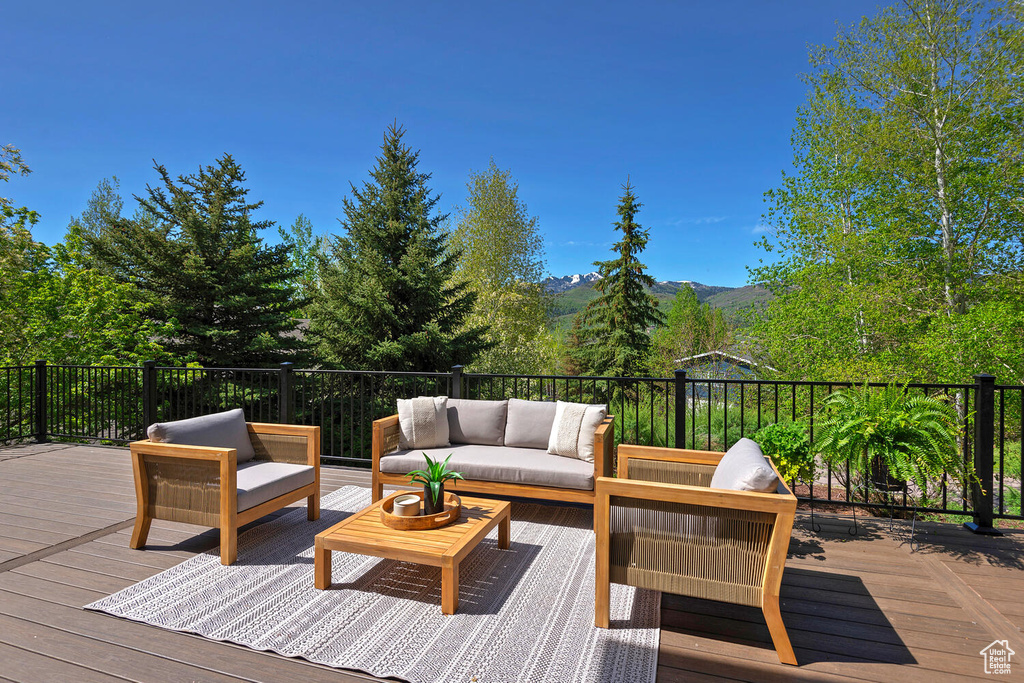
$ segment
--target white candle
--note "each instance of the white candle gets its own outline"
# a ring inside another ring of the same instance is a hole
[[[394,507],[393,511],[396,516],[417,516],[420,511],[420,497],[413,495],[404,495],[397,497],[394,501]]]

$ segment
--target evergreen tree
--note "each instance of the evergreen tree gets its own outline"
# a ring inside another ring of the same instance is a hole
[[[230,155],[223,155],[214,166],[201,167],[197,175],[179,176],[176,182],[162,165],[156,165],[163,187],[147,187],[148,198],[137,197],[141,215],[131,220],[115,216],[105,232],[85,236],[96,260],[119,280],[133,284],[145,300],[147,313],[154,322],[171,326],[163,344],[173,355],[209,366],[252,367],[296,359],[303,342],[291,334],[296,326],[291,314],[302,304],[289,284],[297,275],[290,265],[288,245],[267,247],[258,234],[274,224],[270,221],[252,221],[250,216],[263,202],[248,202],[243,171]]]
[[[555,359],[550,358],[549,301],[541,283],[544,269],[544,249],[537,218],[529,216],[526,205],[518,196],[518,185],[508,171],[499,169],[492,159],[487,170],[471,174],[467,186],[469,193],[467,206],[460,210],[460,221],[452,236],[454,246],[462,252],[457,271],[458,278],[467,281],[477,297],[474,309],[463,325],[467,328],[487,326],[486,340],[494,345],[478,357],[471,368],[477,372],[520,374],[537,374],[550,367]]]
[[[645,271],[645,265],[638,260],[638,255],[646,248],[649,232],[633,220],[641,206],[627,178],[617,210],[620,220],[613,225],[622,232],[622,239],[612,247],[618,255],[616,259],[594,262],[601,278],[592,285],[601,295],[589,303],[578,317],[579,325],[575,326],[570,337],[570,365],[585,373],[615,376],[636,376],[648,371],[651,343],[648,329],[663,322],[655,298],[646,290],[656,283]]]
[[[85,250],[80,254],[80,258],[91,267],[103,267],[91,255],[88,240],[105,240],[110,226],[114,224],[120,219],[124,206],[123,200],[119,193],[120,183],[117,177],[100,179],[87,202],[86,208],[80,216],[73,216],[69,223],[69,232],[73,231],[80,234],[85,242]]]
[[[324,236],[315,233],[311,221],[300,213],[288,230],[278,226],[278,231],[282,242],[290,248],[290,262],[297,275],[292,284],[305,303],[311,302],[319,278],[318,267],[325,244]],[[299,311],[307,318],[304,308]]]
[[[321,264],[317,291],[310,308],[311,332],[322,359],[345,368],[408,371],[445,371],[455,364],[469,364],[487,345],[481,327],[462,327],[473,306],[476,298],[465,282],[453,282],[459,252],[449,248],[447,233],[442,229],[448,215],[431,215],[439,199],[426,186],[431,175],[417,172],[419,154],[402,143],[405,130],[394,124],[387,130],[377,163],[360,190],[352,185],[352,198],[343,199],[345,235],[331,239]]]

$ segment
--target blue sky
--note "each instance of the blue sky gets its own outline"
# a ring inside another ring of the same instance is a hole
[[[260,216],[287,226],[302,212],[319,232],[338,232],[342,197],[367,178],[387,125],[396,120],[407,129],[406,142],[421,151],[421,170],[431,173],[445,211],[465,201],[467,174],[486,167],[491,157],[519,181],[521,195],[545,237],[548,271],[557,275],[591,271],[593,260],[610,258],[617,199],[628,174],[643,205],[637,220],[651,231],[644,260],[653,277],[740,286],[762,253],[753,246],[764,209],[763,195],[791,164],[790,132],[805,89],[798,76],[807,69],[807,45],[831,42],[838,29],[876,12],[877,2],[819,0],[607,3],[356,2],[8,2],[3,11],[4,58],[0,62],[0,144],[14,144],[34,172],[0,187],[0,193],[43,214],[35,236],[49,244],[61,239],[71,214],[79,214],[100,178],[117,175],[130,214],[134,195],[156,180],[153,158],[175,174],[190,173],[229,151],[245,169],[251,197],[266,201]]]

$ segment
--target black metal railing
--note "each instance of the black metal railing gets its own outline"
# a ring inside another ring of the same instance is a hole
[[[0,419],[0,444],[16,442],[41,437],[35,430],[38,423],[36,413],[36,398],[37,394],[35,366],[0,367]],[[45,433],[41,436],[45,439]]]
[[[287,362],[276,368],[163,368],[150,361],[138,367],[53,366],[41,361],[32,366],[0,368],[1,443],[53,439],[122,444],[143,437],[149,424],[241,407],[249,420],[321,425],[321,452],[326,463],[369,465],[373,420],[395,413],[395,399],[426,395],[445,395],[456,398],[558,400],[606,404],[616,417],[616,442],[724,451],[742,436],[751,437],[762,427],[784,420],[806,419],[813,443],[821,403],[830,392],[854,383],[692,378],[680,370],[671,378],[641,378],[471,374],[457,366],[443,373],[345,371],[295,368]],[[980,527],[991,526],[993,518],[1021,519],[1021,435],[1024,431],[1024,387],[996,385],[993,377],[979,375],[973,384],[910,384],[906,390],[944,396],[956,407],[962,423],[961,455],[982,484],[973,490],[960,490],[945,476],[915,501],[904,491],[888,502],[898,509],[973,516]],[[870,491],[855,484],[855,473],[824,468],[820,476],[798,488],[800,498],[837,505],[878,506]]]

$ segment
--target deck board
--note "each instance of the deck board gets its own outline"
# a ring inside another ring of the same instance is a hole
[[[902,524],[890,533],[887,521],[858,518],[859,535],[849,536],[850,515],[817,515],[822,531],[811,533],[807,515],[798,514],[781,594],[782,612],[801,666],[796,668],[779,665],[759,610],[668,595],[663,595],[657,680],[661,683],[727,681],[877,681],[937,683],[985,678],[978,650],[997,638],[1019,642],[1024,623],[1024,532],[1011,531],[1001,538],[976,537],[955,525],[918,523],[921,550],[914,552],[901,542]],[[135,507],[130,464],[126,449],[58,444],[33,444],[0,450],[0,661],[4,662],[0,683],[57,679],[84,681],[260,680],[361,681],[374,679],[358,672],[347,672],[85,611],[81,606],[168,568],[200,552],[218,548],[218,532],[180,523],[154,521],[146,550],[128,549]],[[322,467],[323,494],[346,485],[369,486],[366,469]],[[254,523],[251,527],[281,515],[284,510]]]

